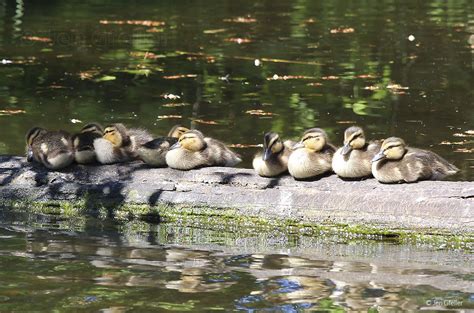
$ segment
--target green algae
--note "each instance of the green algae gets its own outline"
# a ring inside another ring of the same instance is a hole
[[[415,230],[407,229],[396,229],[375,225],[354,225],[330,223],[319,224],[299,221],[295,219],[272,219],[246,215],[238,210],[230,208],[215,208],[207,206],[174,205],[164,204],[151,205],[124,203],[118,205],[102,201],[96,202],[88,199],[77,201],[1,201],[0,206],[13,209],[13,210],[38,214],[51,214],[78,221],[78,225],[82,224],[85,217],[91,216],[101,219],[112,219],[119,222],[141,221],[149,223],[162,222],[171,222],[184,226],[197,227],[228,232],[236,232],[244,234],[250,234],[257,231],[261,232],[278,230],[288,234],[337,238],[338,241],[350,242],[364,240],[377,240],[390,241],[397,244],[411,243],[420,244],[430,244],[439,249],[461,249],[474,250],[474,234],[455,234],[443,231],[428,229]]]

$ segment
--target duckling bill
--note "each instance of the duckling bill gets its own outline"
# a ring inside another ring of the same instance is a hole
[[[459,171],[457,167],[447,161],[435,153],[431,151],[408,147],[402,138],[395,137],[391,137],[384,140],[378,154],[376,154],[372,160],[372,171],[373,175],[379,182],[386,183],[390,183],[405,182],[409,183],[421,180],[439,180],[449,175],[453,175]]]
[[[265,177],[274,177],[280,175],[288,170],[288,159],[291,153],[291,149],[295,143],[288,140],[284,142],[282,141],[277,133],[269,132],[264,135],[264,141],[263,152],[257,153],[254,158],[252,164],[254,169],[258,175]]]
[[[166,162],[169,167],[181,170],[188,170],[208,166],[233,166],[242,161],[239,156],[228,148],[221,142],[213,138],[205,137],[199,130],[189,130],[182,135],[176,143],[172,146],[170,148],[166,155]]]
[[[74,153],[70,134],[64,131],[51,131],[38,127],[34,127],[28,131],[26,138],[27,148],[26,146],[27,161],[35,161],[42,164],[49,169],[56,170],[64,168],[70,165],[74,160]]]

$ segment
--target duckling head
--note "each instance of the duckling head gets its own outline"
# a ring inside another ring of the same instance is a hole
[[[267,132],[264,136],[264,143],[263,147],[264,149],[264,153],[262,157],[263,161],[265,161],[269,159],[272,155],[276,155],[283,151],[284,147],[283,143],[280,138],[278,134],[273,132]]]
[[[189,129],[183,126],[179,125],[176,125],[172,127],[168,134],[168,137],[179,138],[185,133],[188,131],[189,131]]]
[[[95,133],[100,135],[101,136],[103,135],[104,131],[101,125],[100,125],[96,123],[91,123],[86,125],[81,129],[80,133]]]
[[[37,137],[46,133],[47,133],[47,130],[43,128],[38,127],[34,127],[29,130],[26,135],[26,142],[28,146],[31,146],[33,142]]]
[[[203,150],[206,146],[206,143],[204,139],[204,136],[200,131],[196,130],[190,130],[181,135],[177,143],[173,145],[170,149],[182,148],[190,151],[195,152]]]
[[[126,127],[122,124],[118,123],[119,124],[113,124],[106,127],[104,131],[103,138],[109,141],[116,147],[124,147],[130,145],[131,143],[130,137],[128,136]]]
[[[328,140],[327,135],[325,131],[319,128],[313,128],[306,131],[303,135],[301,141],[294,146],[292,150],[295,150],[303,147],[313,152],[317,152],[322,150],[326,144]]]
[[[406,151],[406,145],[403,139],[396,137],[391,137],[384,140],[381,147],[380,152],[373,157],[372,162],[375,162],[382,159],[397,160],[401,159],[404,155]]]
[[[356,126],[352,126],[352,127],[347,128],[344,133],[344,145],[341,151],[342,155],[346,155],[350,153],[353,149],[360,149],[364,147],[366,142],[365,140],[365,136],[364,132],[361,127]]]

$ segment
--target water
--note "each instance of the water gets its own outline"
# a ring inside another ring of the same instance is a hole
[[[461,250],[447,251],[428,246],[400,245],[382,241],[348,241],[343,238],[320,238],[274,233],[246,234],[187,227],[183,225],[165,223],[157,225],[138,222],[120,224],[92,219],[68,220],[52,216],[17,213],[2,209],[0,227],[0,311],[85,311],[118,312],[162,310],[179,311],[274,311],[295,312],[305,310],[332,312],[354,311],[447,310],[454,312],[474,309],[473,263],[471,254]]]
[[[452,180],[470,180],[474,178],[473,164],[474,110],[473,91],[474,21],[472,1],[354,1],[263,1],[141,1],[137,4],[126,1],[19,1],[0,0],[0,141],[0,154],[23,154],[24,134],[33,125],[76,131],[87,122],[96,121],[102,123],[123,122],[130,126],[147,128],[157,135],[163,135],[176,123],[199,128],[207,134],[233,144],[244,144],[239,150],[245,160],[241,166],[248,167],[264,132],[271,130],[279,132],[286,138],[298,138],[305,129],[316,126],[326,128],[333,143],[341,144],[343,130],[351,124],[363,125],[369,138],[382,138],[394,135],[405,138],[410,145],[433,150],[458,166],[462,171]]]

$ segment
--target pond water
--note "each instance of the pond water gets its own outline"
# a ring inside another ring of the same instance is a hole
[[[462,250],[445,251],[432,246],[414,245],[402,245],[381,241],[358,241],[336,238],[307,237],[276,232],[244,235],[237,232],[216,231],[167,223],[157,225],[138,222],[120,224],[92,219],[68,220],[52,216],[17,213],[0,210],[0,312],[15,311],[127,312],[136,311],[246,311],[251,312],[264,311],[299,312],[303,310],[329,312],[360,311],[435,311],[466,312],[474,309],[474,279],[472,255]]]
[[[334,143],[341,144],[343,130],[353,123],[365,127],[369,138],[383,138],[394,135],[405,138],[410,145],[434,150],[463,170],[452,180],[473,180],[474,100],[473,93],[474,19],[472,1],[360,1],[258,0],[172,1],[68,0],[58,1],[0,0],[0,154],[23,154],[24,134],[32,125],[76,131],[87,122],[96,121],[101,123],[122,122],[130,126],[147,128],[156,135],[163,135],[176,123],[199,128],[207,134],[235,145],[246,160],[240,165],[248,168],[264,132],[273,130],[288,138],[298,138],[305,129],[316,126],[324,128]]]

